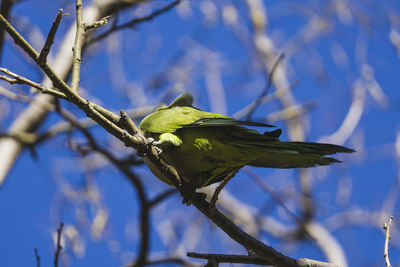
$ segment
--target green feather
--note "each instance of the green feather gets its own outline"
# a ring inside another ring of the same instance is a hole
[[[237,120],[230,118],[203,118],[191,124],[187,125],[183,125],[183,127],[211,127],[224,126],[222,127],[240,125],[244,126],[248,126],[269,127],[275,127],[270,125],[263,123],[247,121],[243,121]]]
[[[164,106],[158,109],[153,113],[144,118],[139,126],[140,131],[147,137],[153,137],[162,148],[161,157],[169,164],[174,167],[182,178],[196,187],[202,187],[222,180],[229,174],[237,171],[245,165],[270,168],[302,168],[327,165],[339,161],[331,157],[325,156],[341,152],[348,153],[355,151],[339,145],[304,142],[282,142],[278,138],[281,134],[282,130],[267,131],[262,134],[257,131],[242,126],[273,127],[265,123],[236,120],[224,115],[202,111],[192,106],[193,98],[189,92],[177,97],[169,106]],[[167,179],[145,158],[145,161],[156,176],[168,184]]]

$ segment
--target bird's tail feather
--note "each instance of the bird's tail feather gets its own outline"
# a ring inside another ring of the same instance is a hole
[[[320,143],[302,142],[265,142],[256,147],[260,156],[256,159],[252,161],[249,165],[260,167],[281,168],[302,168],[313,167],[319,165],[329,165],[334,162],[341,162],[333,157],[327,157],[325,156],[341,152],[348,153],[354,152],[354,150],[338,145]]]

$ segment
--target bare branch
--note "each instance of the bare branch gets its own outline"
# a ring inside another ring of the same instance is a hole
[[[131,134],[134,135],[138,132],[138,130],[136,126],[124,110],[121,110],[120,113],[121,117],[120,118],[122,126],[125,129]]]
[[[255,1],[247,0],[246,2],[249,8],[249,14],[254,32],[254,38],[253,42],[257,53],[259,57],[265,73],[267,76],[274,64],[279,53],[274,42],[275,41],[264,32],[267,27],[267,18],[263,1]],[[278,99],[283,109],[286,110],[296,105],[295,97],[289,91],[291,87],[287,76],[286,69],[282,64],[277,64],[272,77],[272,81],[277,93]],[[291,140],[296,140],[301,141],[305,139],[305,133],[303,127],[303,123],[301,117],[296,117],[288,121],[288,133]]]
[[[220,212],[216,209],[213,210],[208,202],[203,198],[201,194],[196,194],[192,201],[193,205],[213,222],[231,238],[243,246],[243,247],[261,257],[269,262],[274,266],[282,266],[282,267],[295,266],[336,267],[338,265],[301,258],[301,259],[297,260],[284,255],[274,249],[249,235],[234,224]],[[313,265],[306,265],[308,264],[315,264]]]
[[[84,27],[85,31],[97,28],[103,26],[108,23],[108,19],[112,16],[110,15],[105,17],[104,17],[97,21],[93,23],[84,23]]]
[[[265,265],[271,265],[271,263],[263,258],[255,255],[246,256],[244,255],[238,255],[216,254],[207,254],[190,252],[186,254],[189,257],[211,260],[215,261],[217,263],[242,263],[246,264]]]
[[[139,136],[135,137],[129,134],[128,134],[103,115],[103,111],[109,114],[113,113],[83,98],[68,86],[50,67],[47,63],[40,65],[40,67],[65,95],[69,102],[73,103],[85,112],[90,117],[98,123],[110,133],[122,141],[127,145],[138,149],[145,150],[147,140]],[[8,27],[6,29],[14,39],[16,43],[20,45],[27,53],[31,53],[35,62],[39,65],[37,53],[25,40],[0,14],[0,22]],[[170,171],[170,178],[177,176]],[[157,151],[154,151],[150,154],[157,155]],[[151,158],[157,162],[159,161],[155,158]],[[137,146],[141,146],[141,149]]]
[[[10,133],[23,132],[33,132],[37,130],[43,122],[48,113],[48,103],[54,102],[54,97],[48,95],[40,96],[35,97],[31,104],[24,110],[12,124],[8,130]],[[3,138],[0,142],[0,157],[5,160],[0,161],[0,187],[4,182],[11,168],[22,151],[24,147],[15,140],[10,138]],[[52,65],[60,76],[66,79],[70,73],[72,62],[72,57],[70,57],[70,50],[73,45],[73,39],[75,29],[71,27],[65,37],[59,52]],[[105,0],[100,3],[96,2],[90,5],[86,8],[87,12],[84,12],[85,20],[90,21],[95,21],[122,8],[126,8],[132,6],[134,2],[130,3],[120,0]],[[37,54],[6,20],[1,12],[0,19],[1,29],[6,29],[17,44],[23,47],[28,46],[27,53],[31,58],[35,59]],[[52,86],[51,81],[56,88],[64,87],[65,83],[60,85],[48,70],[44,71],[50,78],[45,77],[42,83],[48,87]]]
[[[214,209],[215,209],[216,204],[219,195],[222,190],[226,185],[235,175],[238,171],[239,170],[235,170],[228,173],[228,174],[216,188],[213,195],[212,196],[210,203],[211,208]]]
[[[300,82],[296,81],[290,85],[290,88],[285,89],[287,90],[280,91],[276,91],[272,93],[270,93],[260,98],[259,99],[259,105],[264,104],[278,98],[282,97],[281,94],[289,91],[295,89],[298,84]],[[252,109],[254,105],[257,100],[254,101],[245,107],[238,111],[233,114],[232,117],[236,118],[240,118],[245,117],[248,112]]]
[[[4,80],[10,83],[11,84],[25,84],[30,86],[40,91],[41,93],[56,96],[65,99],[68,97],[63,93],[57,90],[52,88],[48,88],[42,85],[32,81],[26,78],[16,74],[12,72],[7,69],[3,68],[0,67],[0,72],[2,72],[7,75],[13,78],[13,79],[7,77],[2,75],[1,74],[0,79]]]
[[[59,24],[61,20],[64,15],[62,14],[63,10],[64,9],[59,9],[59,10],[57,13],[55,20],[54,20],[51,28],[47,37],[44,47],[43,47],[39,56],[38,61],[42,64],[44,64],[46,62],[48,54],[49,54],[51,46],[53,43]]]
[[[87,42],[89,43],[93,43],[98,41],[106,37],[110,34],[116,31],[126,28],[130,28],[135,26],[140,23],[148,21],[150,21],[156,17],[170,10],[174,7],[178,5],[182,0],[176,0],[162,8],[153,12],[150,14],[144,17],[134,19],[126,23],[116,26],[115,26],[110,29],[99,35],[94,37]]]
[[[75,124],[73,124],[67,121],[68,122],[61,122],[57,124],[56,124],[44,132],[39,134],[38,135],[38,142],[41,142],[66,131],[68,131],[74,128],[75,128]],[[154,110],[155,107],[151,106],[148,107],[133,109],[127,111],[130,117],[135,118],[140,118]],[[82,126],[80,127],[87,128],[92,127],[98,125],[95,121],[88,117],[85,118],[79,119],[78,124]]]
[[[35,132],[42,124],[48,114],[48,103],[54,102],[54,97],[49,95],[37,95],[33,100],[20,114],[13,122],[8,129],[8,133],[27,132]],[[70,27],[61,43],[59,50],[51,65],[61,78],[67,79],[70,73],[72,64],[71,47],[73,46],[75,31],[75,27]],[[0,140],[0,158],[3,158],[0,162],[0,186],[4,183],[11,168],[15,163],[24,148],[24,146],[12,138],[4,138]],[[95,21],[100,19],[105,16],[122,9],[130,7],[136,2],[128,2],[121,0],[105,0],[93,2],[85,8],[84,16],[86,21]],[[42,84],[48,87],[58,86],[56,84],[52,84],[52,80],[47,77],[44,77]],[[3,27],[4,21],[4,16],[0,22],[1,25],[0,30],[6,29],[10,26]],[[5,16],[5,13],[0,12],[0,14]],[[1,1],[2,4],[8,1]],[[11,33],[11,36],[16,35]]]
[[[83,23],[82,8],[82,0],[76,0],[76,28],[75,41],[73,51],[73,63],[72,68],[71,89],[72,91],[77,92],[79,89],[80,74],[81,58],[83,42],[85,32],[85,28]]]
[[[54,267],[58,267],[60,254],[62,249],[61,242],[62,230],[64,225],[61,221],[59,228],[57,230],[57,236],[56,249],[54,261]]]
[[[11,25],[3,16],[4,15],[0,14],[0,25],[2,25],[1,29],[5,29],[8,33],[13,39],[15,43],[19,46],[35,61],[38,59],[39,55],[35,50]]]
[[[34,251],[36,259],[37,267],[40,267],[40,257],[38,253],[38,249],[36,248],[34,248]]]
[[[393,220],[393,216],[391,216],[388,223],[384,223],[383,228],[384,229],[386,233],[385,235],[384,252],[383,256],[385,260],[386,267],[391,267],[390,261],[389,258],[389,251],[388,253],[389,248],[390,232],[391,225]]]
[[[69,87],[53,70],[46,62],[42,63],[38,61],[39,55],[37,51],[17,32],[15,28],[11,26],[7,20],[0,14],[0,25],[2,25],[10,35],[13,39],[15,43],[23,49],[39,66],[46,74],[57,88],[64,91],[69,91]],[[72,94],[72,97],[76,97],[76,94]]]
[[[248,112],[246,116],[246,120],[251,120],[251,117],[254,112],[259,105],[263,102],[263,100],[267,95],[269,90],[272,85],[273,77],[277,68],[277,67],[283,59],[285,55],[284,53],[281,53],[277,59],[276,60],[274,64],[273,64],[268,76],[268,80],[262,92],[258,98],[252,103],[248,110]]]

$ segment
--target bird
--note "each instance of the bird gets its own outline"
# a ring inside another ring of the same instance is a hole
[[[306,168],[318,166],[325,166],[340,161],[327,155],[338,153],[351,153],[355,150],[342,146],[324,143],[302,142],[287,142],[279,140],[282,130],[278,129],[261,133],[248,127],[275,127],[265,123],[239,120],[220,114],[203,111],[193,106],[193,95],[187,92],[180,95],[169,105],[161,106],[142,120],[139,126],[139,130],[146,138],[150,138],[159,149],[159,156],[169,165],[173,167],[184,182],[195,188],[199,188],[223,181],[226,177],[235,175],[242,167],[247,166],[288,169],[289,168]],[[172,185],[166,176],[150,161],[144,156],[144,161],[156,177],[168,184]]]

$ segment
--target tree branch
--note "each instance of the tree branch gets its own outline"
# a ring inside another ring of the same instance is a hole
[[[57,237],[56,248],[54,262],[54,267],[58,267],[59,260],[60,254],[62,249],[61,242],[62,231],[64,224],[61,222],[59,227],[57,231]]]
[[[134,27],[136,25],[143,22],[150,21],[156,17],[170,10],[174,7],[178,5],[182,0],[175,0],[161,9],[157,10],[146,16],[139,18],[134,19],[126,23],[120,25],[114,26],[108,30],[96,36],[89,40],[88,39],[88,44],[96,42],[106,37],[112,33],[121,29]]]
[[[51,46],[52,45],[59,25],[63,16],[63,9],[59,9],[59,10],[57,13],[56,17],[48,34],[45,44],[42,49],[40,54],[38,60],[41,64],[44,64],[46,62],[48,54],[49,54]]]
[[[253,252],[269,262],[274,266],[290,267],[291,266],[304,266],[327,267],[338,267],[337,265],[329,263],[321,262],[303,258],[297,260],[284,255],[274,249],[249,235],[238,227],[220,212],[216,209],[211,209],[210,205],[200,194],[196,194],[191,203],[200,211],[212,221],[231,238],[248,250]]]
[[[77,93],[79,89],[80,73],[81,59],[83,42],[85,30],[83,22],[82,9],[82,0],[76,0],[76,26],[75,41],[73,51],[73,59],[71,85],[71,90]]]
[[[13,78],[13,79],[7,77],[2,75],[0,75],[0,79],[4,80],[10,83],[11,84],[25,84],[30,86],[38,90],[42,93],[51,95],[65,99],[68,97],[63,93],[55,89],[51,88],[49,88],[41,84],[39,84],[19,75],[16,74],[7,69],[0,67],[0,72],[1,72]]]
[[[34,248],[35,257],[36,259],[37,267],[40,267],[40,257],[38,251],[38,249],[36,248]]]
[[[8,130],[9,134],[13,134],[23,132],[34,133],[42,124],[48,114],[48,104],[54,102],[55,97],[48,95],[37,95],[33,100],[19,115],[10,126]],[[17,141],[11,138],[4,138],[0,140],[0,158],[3,158],[0,162],[0,186],[4,183],[10,170],[25,147]],[[72,64],[71,47],[73,47],[75,27],[70,27],[63,39],[59,50],[52,64],[55,71],[66,80],[70,73]],[[85,8],[84,17],[85,21],[96,21],[119,10],[133,6],[136,2],[129,2],[121,0],[103,0],[94,2]],[[53,87],[49,78],[44,77],[42,84],[48,87]],[[0,29],[4,31],[3,22],[0,22]],[[8,1],[1,1],[2,4]],[[0,14],[5,15],[2,11]]]
[[[393,216],[392,215],[389,219],[389,222],[384,224],[383,227],[386,233],[385,235],[384,252],[383,256],[385,260],[385,263],[386,267],[391,267],[390,261],[389,258],[389,254],[388,250],[390,238],[390,230],[393,218]]]
[[[252,103],[247,112],[246,119],[247,120],[251,120],[251,117],[254,112],[259,105],[263,102],[263,100],[267,95],[269,90],[272,85],[273,78],[276,70],[278,66],[283,59],[285,55],[284,53],[281,53],[272,66],[268,76],[268,80],[262,92],[258,98]]]
[[[216,254],[207,254],[190,252],[186,254],[189,257],[197,258],[201,259],[205,259],[214,261],[218,263],[242,263],[246,264],[265,265],[270,265],[272,264],[263,258],[253,255],[248,256],[244,255],[238,255]]]

